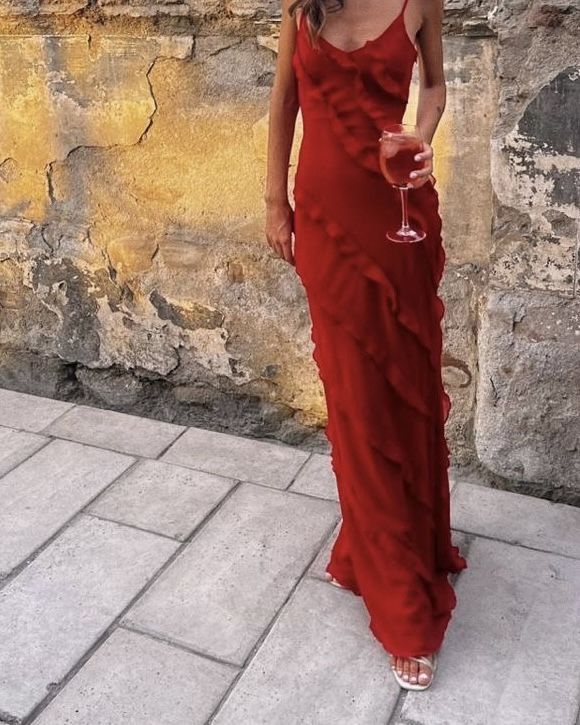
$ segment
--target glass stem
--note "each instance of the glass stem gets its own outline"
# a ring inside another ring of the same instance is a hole
[[[408,187],[399,187],[400,192],[401,196],[402,214],[402,224],[401,231],[406,232],[410,229],[409,225],[408,216]]]

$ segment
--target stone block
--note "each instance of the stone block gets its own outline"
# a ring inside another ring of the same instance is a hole
[[[189,15],[189,7],[187,2],[168,0],[156,0],[153,2],[146,2],[142,0],[97,0],[97,5],[101,7],[103,14],[107,17],[112,17],[123,16],[135,18],[143,18],[165,16],[185,16]]]
[[[398,700],[400,690],[389,670],[387,654],[372,635],[368,627],[368,615],[360,599],[329,584],[310,579],[301,582],[214,720],[215,725],[238,725],[245,722],[254,725],[270,725],[277,722],[286,725],[334,725],[352,723],[359,725],[374,725],[388,722]]]
[[[482,318],[479,340],[479,381],[476,417],[476,445],[479,458],[492,471],[504,477],[540,484],[552,491],[554,500],[577,500],[580,489],[580,371],[577,352],[580,339],[580,302],[536,291],[504,291],[490,290]]]
[[[336,479],[332,468],[331,457],[326,455],[314,453],[299,472],[289,490],[331,500],[338,500],[338,495]]]
[[[161,460],[233,478],[240,479],[278,488],[286,488],[309,456],[308,452],[277,443],[247,438],[199,428],[189,428],[164,454]]]
[[[26,718],[30,712],[68,672],[122,612],[158,569],[174,553],[178,543],[156,535],[88,517],[82,517],[69,527],[22,572],[1,591],[0,599],[0,711],[16,720]]]
[[[248,18],[267,18],[275,21],[280,19],[280,5],[273,0],[256,0],[255,2],[250,0],[226,0],[226,10],[233,15]]]
[[[473,461],[473,417],[476,394],[477,348],[476,330],[477,326],[477,298],[480,281],[476,270],[471,264],[460,268],[448,268],[443,277],[439,294],[445,305],[445,311],[442,323],[444,336],[444,349],[442,357],[442,373],[444,386],[451,399],[451,409],[445,430],[454,463],[464,465]]]
[[[526,495],[466,483],[458,481],[453,492],[451,507],[451,524],[454,529],[502,540],[512,544],[524,546],[580,559],[580,508],[552,502]]]
[[[336,520],[337,512],[335,503],[243,483],[224,503],[217,512],[127,615],[124,620],[139,628],[192,648],[196,651],[237,665],[241,665],[292,589],[321,545]]]
[[[495,8],[493,18],[499,39],[498,72],[502,79],[499,113],[491,145],[491,177],[495,198],[492,232],[494,240],[490,272],[491,284],[505,288],[521,287],[573,294],[577,278],[577,238],[580,219],[580,130],[576,119],[580,96],[580,57],[574,39],[580,31],[578,3],[555,1],[541,3],[506,3]]]
[[[181,540],[185,539],[211,511],[228,492],[234,484],[233,480],[153,460],[147,460],[140,463],[110,487],[89,507],[89,511],[101,517],[135,526]]]
[[[501,542],[476,538],[469,549],[469,568],[460,574],[455,585],[458,602],[439,656],[439,665],[433,685],[427,691],[407,694],[397,724],[424,723],[431,725],[477,725],[496,723],[513,725],[548,724],[575,725],[580,699],[577,676],[580,669],[580,608],[577,601],[580,584],[580,561],[514,546]]]
[[[0,389],[0,425],[35,432],[40,431],[73,407],[71,403],[51,399],[5,389]]]
[[[130,454],[154,458],[161,454],[183,431],[185,427],[165,422],[118,412],[84,406],[76,406],[53,424],[47,427],[44,431],[48,435],[77,441]]]
[[[234,668],[193,654],[135,632],[117,628],[35,721],[39,725],[108,725],[122,721],[123,725],[204,725],[238,671]]]
[[[132,458],[113,452],[65,441],[54,441],[0,479],[0,530],[2,534],[2,546],[0,550],[0,578],[21,562],[61,528],[70,518],[134,462]]]
[[[192,14],[204,17],[214,15],[223,10],[224,5],[223,0],[189,0],[187,2]]]
[[[2,476],[7,472],[29,457],[46,444],[49,440],[48,438],[24,431],[19,431],[8,428],[0,427],[0,476]]]

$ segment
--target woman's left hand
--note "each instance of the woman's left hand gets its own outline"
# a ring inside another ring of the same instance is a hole
[[[417,161],[424,161],[424,165],[422,168],[415,170],[410,173],[410,180],[409,182],[413,188],[418,188],[425,184],[432,174],[433,168],[432,159],[433,161],[433,149],[431,145],[425,141],[422,142],[423,147],[421,152],[415,155],[414,158]]]

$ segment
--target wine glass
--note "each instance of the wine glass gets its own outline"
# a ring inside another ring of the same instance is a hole
[[[406,243],[418,242],[426,237],[425,231],[419,228],[414,228],[409,225],[408,214],[408,190],[414,188],[410,182],[409,172],[422,168],[423,162],[414,160],[414,156],[423,150],[423,140],[419,129],[416,125],[400,123],[386,125],[382,130],[379,140],[379,161],[381,170],[387,181],[400,191],[402,207],[402,223],[400,229],[387,231],[386,238],[393,242]]]

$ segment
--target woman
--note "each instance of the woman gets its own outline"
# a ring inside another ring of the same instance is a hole
[[[445,260],[430,144],[445,106],[446,93],[442,57],[442,0],[338,0],[338,7],[327,7],[324,0],[284,0],[276,75],[271,95],[266,200],[266,239],[274,252],[294,266],[305,288],[311,317],[314,355],[325,393],[328,415],[327,431],[343,520],[326,569],[331,581],[361,596],[370,615],[370,629],[389,654],[395,679],[406,689],[424,689],[432,683],[437,656],[457,598],[447,576],[468,566],[451,540],[449,513],[448,451],[443,428],[452,404],[442,385],[441,368],[443,303],[437,294]],[[418,170],[410,174],[409,221],[428,233],[421,243],[399,244],[385,240],[385,231],[400,225],[401,208],[397,189],[386,182],[379,165],[378,138],[384,125],[403,121],[414,62],[419,62],[420,87],[416,121],[423,140],[422,151],[416,155]],[[294,187],[295,210],[288,201],[288,164],[297,111],[301,108],[303,132]]]

